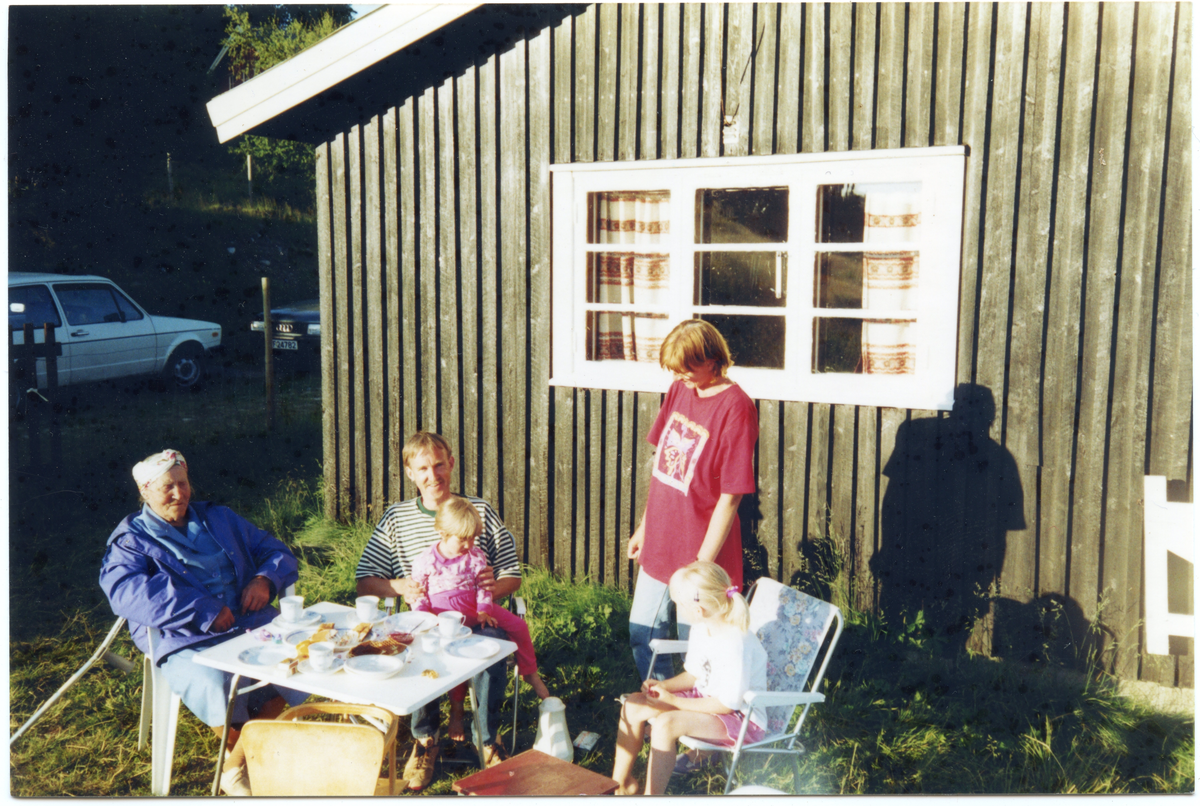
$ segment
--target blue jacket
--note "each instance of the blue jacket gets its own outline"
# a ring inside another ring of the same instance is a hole
[[[269,605],[256,612],[243,615],[234,607],[235,625],[224,633],[208,632],[225,604],[209,593],[200,577],[140,527],[137,511],[126,517],[110,536],[99,580],[115,614],[127,618],[135,645],[145,653],[149,645],[147,627],[159,628],[163,637],[155,643],[154,659],[157,664],[174,651],[223,635],[230,637],[269,623],[279,612]],[[268,579],[277,593],[298,580],[298,562],[285,544],[225,507],[204,502],[192,502],[191,509],[232,560],[239,593],[258,574]]]

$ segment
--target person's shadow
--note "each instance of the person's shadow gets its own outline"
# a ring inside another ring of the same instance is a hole
[[[881,510],[881,546],[869,564],[879,588],[879,611],[890,631],[919,628],[920,635],[950,654],[964,649],[973,627],[986,611],[1005,558],[1007,531],[1025,529],[1022,488],[1015,460],[1007,450],[988,436],[995,415],[995,403],[990,389],[974,384],[960,384],[955,391],[955,404],[949,417],[911,420],[898,428],[895,447],[882,472],[889,479]]]

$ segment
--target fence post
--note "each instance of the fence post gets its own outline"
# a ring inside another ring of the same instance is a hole
[[[264,319],[264,355],[266,406],[266,431],[272,431],[275,408],[274,370],[272,344],[273,340],[273,322],[271,314],[269,278],[261,277],[262,286]]]
[[[35,329],[33,323],[25,323],[22,328],[24,341],[21,352],[23,356],[25,381],[21,385],[21,394],[25,396],[26,408],[25,422],[29,439],[29,465],[33,466],[41,463],[41,408],[28,398],[27,389],[38,387],[37,360],[34,338]]]
[[[43,323],[44,347],[46,358],[47,394],[51,408],[50,431],[50,462],[52,467],[61,468],[62,454],[61,425],[56,404],[56,394],[58,387],[57,374],[58,376],[57,361],[58,353],[55,336],[56,327],[49,323]]]

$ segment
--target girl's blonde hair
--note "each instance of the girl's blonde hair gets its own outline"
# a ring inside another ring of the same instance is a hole
[[[478,512],[473,504],[461,496],[452,496],[449,500],[440,505],[435,517],[434,526],[436,531],[464,539],[474,539],[482,532],[483,524]]]
[[[674,572],[669,581],[670,596],[677,601],[694,591],[697,602],[707,611],[715,614],[724,622],[745,632],[749,629],[749,609],[746,601],[733,585],[729,575],[717,564],[706,561],[696,561]]]
[[[698,319],[690,319],[682,322],[673,328],[664,340],[660,352],[660,366],[668,371],[683,374],[710,360],[713,360],[713,372],[716,377],[723,377],[733,362],[726,340],[712,324]]]

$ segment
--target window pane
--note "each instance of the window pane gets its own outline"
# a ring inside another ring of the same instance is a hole
[[[696,225],[695,242],[700,244],[731,243],[749,244],[786,242],[788,234],[788,188],[761,188],[757,189],[701,189],[696,192]]]
[[[592,303],[616,303],[649,305],[666,304],[669,290],[669,255],[660,253],[610,252],[595,252],[587,254],[587,302]]]
[[[726,339],[736,366],[783,369],[785,365],[785,316],[751,316],[712,314],[706,314],[699,317],[713,325]]]
[[[736,305],[770,307],[783,307],[786,303],[786,284],[787,268],[785,252],[723,252],[698,252],[695,257],[695,282],[694,305]]]
[[[27,323],[40,327],[47,322],[56,327],[62,324],[48,288],[43,285],[9,287],[8,294],[10,307],[8,316],[10,329],[21,329]],[[14,302],[25,307],[22,312],[14,312],[11,307]]]
[[[140,320],[144,317],[141,312],[129,299],[119,292],[113,292],[120,312],[123,316],[125,321],[135,321]]]
[[[588,194],[588,211],[587,244],[652,244],[662,242],[670,232],[669,221],[670,192],[665,190],[655,191],[608,191]]]
[[[814,306],[821,308],[915,311],[918,306],[919,256],[917,252],[841,252],[837,253],[818,253],[815,275]]]
[[[909,183],[882,183],[834,185],[823,185],[818,188],[818,241],[824,243],[914,242],[920,239],[920,204],[921,182]]]
[[[84,325],[117,322],[122,321],[109,287],[105,285],[84,285],[57,285],[56,289],[69,325]]]
[[[908,320],[869,320],[830,318],[817,318],[814,322],[813,371],[821,373],[845,373],[887,375],[901,375],[914,374],[916,369],[915,352],[915,322]]]
[[[586,359],[591,361],[615,360],[648,362],[657,363],[663,341],[671,328],[670,320],[666,314],[641,314],[600,311],[588,311],[586,319]]]

